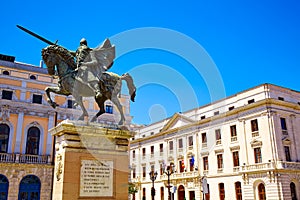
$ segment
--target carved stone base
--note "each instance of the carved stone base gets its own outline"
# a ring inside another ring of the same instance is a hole
[[[131,132],[124,130],[116,130],[101,127],[99,124],[65,120],[65,121],[48,131],[56,138],[55,149],[56,147],[53,193],[53,199],[57,200],[68,199],[79,199],[83,200],[87,199],[116,200],[128,200],[128,179],[129,167],[128,148],[129,138],[133,136]]]

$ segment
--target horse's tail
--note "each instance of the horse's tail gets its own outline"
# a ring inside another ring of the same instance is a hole
[[[125,80],[127,84],[128,90],[129,88],[129,93],[131,97],[131,101],[135,102],[133,101],[135,101],[136,92],[136,88],[134,84],[133,80],[130,74],[126,73],[124,74],[120,77],[122,79],[120,80]]]

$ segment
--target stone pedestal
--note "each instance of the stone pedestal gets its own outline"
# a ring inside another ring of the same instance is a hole
[[[48,131],[56,138],[55,148],[56,152],[55,159],[54,180],[53,189],[53,200],[77,200],[75,199],[85,200],[99,199],[104,200],[128,200],[128,187],[129,159],[128,154],[129,148],[128,143],[132,133],[128,131],[105,128],[98,124],[92,123],[88,124],[83,122],[71,121],[67,120]]]

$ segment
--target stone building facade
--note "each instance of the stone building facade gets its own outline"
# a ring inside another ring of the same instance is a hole
[[[170,199],[177,200],[198,200],[202,199],[239,200],[293,200],[300,199],[300,92],[270,84],[263,84],[221,100],[183,113],[176,113],[171,117],[153,124],[140,128],[131,143],[130,154],[131,181],[137,192],[130,198],[138,200],[151,199],[151,190],[153,183],[150,178],[150,172],[157,171],[157,176],[154,184],[156,200],[169,200],[169,192],[168,188],[170,184]]]
[[[81,109],[73,107],[74,101],[71,96],[64,96],[52,94],[52,97],[60,106],[54,109],[48,105],[44,89],[48,86],[55,86],[58,80],[48,75],[47,69],[40,66],[34,66],[14,61],[14,57],[2,55],[0,57],[0,167],[0,199],[7,199],[11,200],[22,199],[51,199],[52,191],[52,185],[54,166],[53,150],[54,138],[47,131],[63,120],[68,119],[74,120],[81,115]],[[105,104],[107,113],[98,118],[98,123],[114,126],[115,123],[119,121],[119,115],[111,102],[107,101]],[[120,101],[123,106],[127,126],[131,123],[131,118],[129,110],[129,96],[122,95]],[[94,115],[98,110],[93,98],[85,98],[84,103],[90,115]]]

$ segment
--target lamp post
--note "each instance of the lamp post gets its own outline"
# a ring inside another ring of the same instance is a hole
[[[152,180],[152,185],[151,192],[152,200],[154,200],[155,193],[154,182],[156,180],[157,176],[157,172],[152,171],[148,174],[150,175],[151,182]]]
[[[171,200],[171,196],[170,187],[171,189],[170,182],[170,176],[175,172],[173,171],[174,165],[173,164],[169,164],[171,165],[167,166],[167,170],[164,172],[168,177],[168,187],[167,185],[168,191],[168,200]]]

